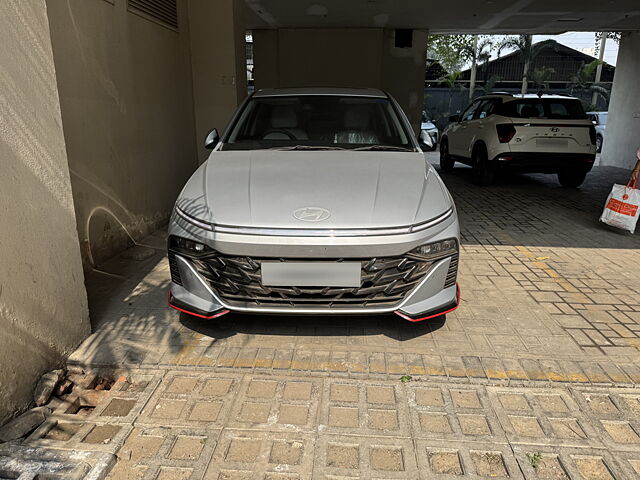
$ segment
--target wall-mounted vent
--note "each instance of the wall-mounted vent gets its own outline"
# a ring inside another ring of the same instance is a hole
[[[134,13],[139,14],[145,18],[152,20],[176,30],[178,29],[177,0],[128,0],[128,10]]]

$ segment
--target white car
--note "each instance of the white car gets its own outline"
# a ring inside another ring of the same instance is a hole
[[[608,115],[608,112],[586,112],[589,118],[595,126],[596,134],[596,148],[598,153],[601,153],[603,144],[604,137]]]
[[[561,184],[566,187],[579,187],[594,164],[596,153],[596,133],[594,125],[585,112],[579,99],[567,96],[549,95],[517,95],[498,93],[477,98],[461,115],[450,117],[450,124],[443,133],[440,145],[440,165],[443,172],[451,172],[456,161],[473,166],[475,183],[487,185],[493,182],[498,171],[507,169],[527,173],[556,173]]]
[[[428,118],[425,112],[423,112],[422,117],[421,125],[421,129],[419,137],[419,142],[422,149],[429,151],[433,151],[437,148],[439,136],[439,131],[435,124],[430,120]]]

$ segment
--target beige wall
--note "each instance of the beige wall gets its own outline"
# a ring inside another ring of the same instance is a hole
[[[639,85],[640,73],[640,31],[631,33],[624,33],[621,39],[609,109],[609,114],[604,139],[601,163],[603,165],[632,169],[636,161],[636,152],[640,145],[640,89]]]
[[[44,0],[22,0],[18,2],[0,1],[0,161],[2,168],[0,179],[0,216],[2,227],[0,242],[0,423],[14,411],[26,407],[31,400],[31,393],[39,375],[60,363],[89,332],[89,323],[71,189],[45,4]]]
[[[98,263],[126,247],[129,234],[137,240],[164,223],[181,188],[197,165],[190,56],[187,2],[179,1],[179,32],[172,30],[127,11],[126,0],[47,0],[48,11],[69,165],[76,209],[77,225],[86,267],[92,259]]]
[[[413,48],[395,48],[395,31],[378,28],[362,28],[358,29],[298,29],[254,30],[254,75],[256,88],[275,87],[312,86],[375,87],[387,91],[395,97],[408,115],[414,127],[418,128],[423,101],[426,41],[426,33],[414,31]]]
[[[244,0],[189,0],[189,19],[191,34],[191,48],[193,79],[193,85],[197,140],[200,161],[204,161],[210,152],[203,147],[204,137],[213,128],[217,128],[221,134],[237,106],[243,101],[247,94],[246,53],[245,49]]]

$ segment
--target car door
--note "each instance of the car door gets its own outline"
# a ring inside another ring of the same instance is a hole
[[[473,120],[475,112],[480,103],[480,100],[476,100],[461,114],[458,122],[452,125],[448,133],[449,147],[449,154],[460,157],[468,157],[467,151],[469,134],[469,125]]]
[[[473,142],[478,133],[479,120],[477,116],[480,107],[486,101],[476,100],[466,114],[462,119],[462,124],[459,133],[458,144],[460,148],[460,152],[456,155],[467,158],[471,158],[471,151]]]
[[[489,117],[493,114],[494,109],[498,101],[495,99],[490,98],[482,101],[476,110],[473,118],[469,125],[468,131],[470,137],[466,139],[468,148],[466,156],[471,157],[474,146],[478,140],[484,140],[487,145],[490,143],[486,139],[487,132],[484,131],[490,126],[490,121]]]

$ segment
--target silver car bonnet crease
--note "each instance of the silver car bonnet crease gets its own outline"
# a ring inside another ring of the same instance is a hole
[[[272,90],[254,93],[260,103],[251,107],[251,98],[241,108],[207,161],[195,172],[178,197],[169,227],[169,257],[172,279],[170,303],[174,308],[209,319],[229,311],[326,314],[395,312],[412,322],[445,313],[458,306],[457,269],[459,250],[459,228],[453,200],[436,172],[424,159],[406,119],[393,99],[378,91],[329,89]],[[233,136],[242,129],[258,133]]]

